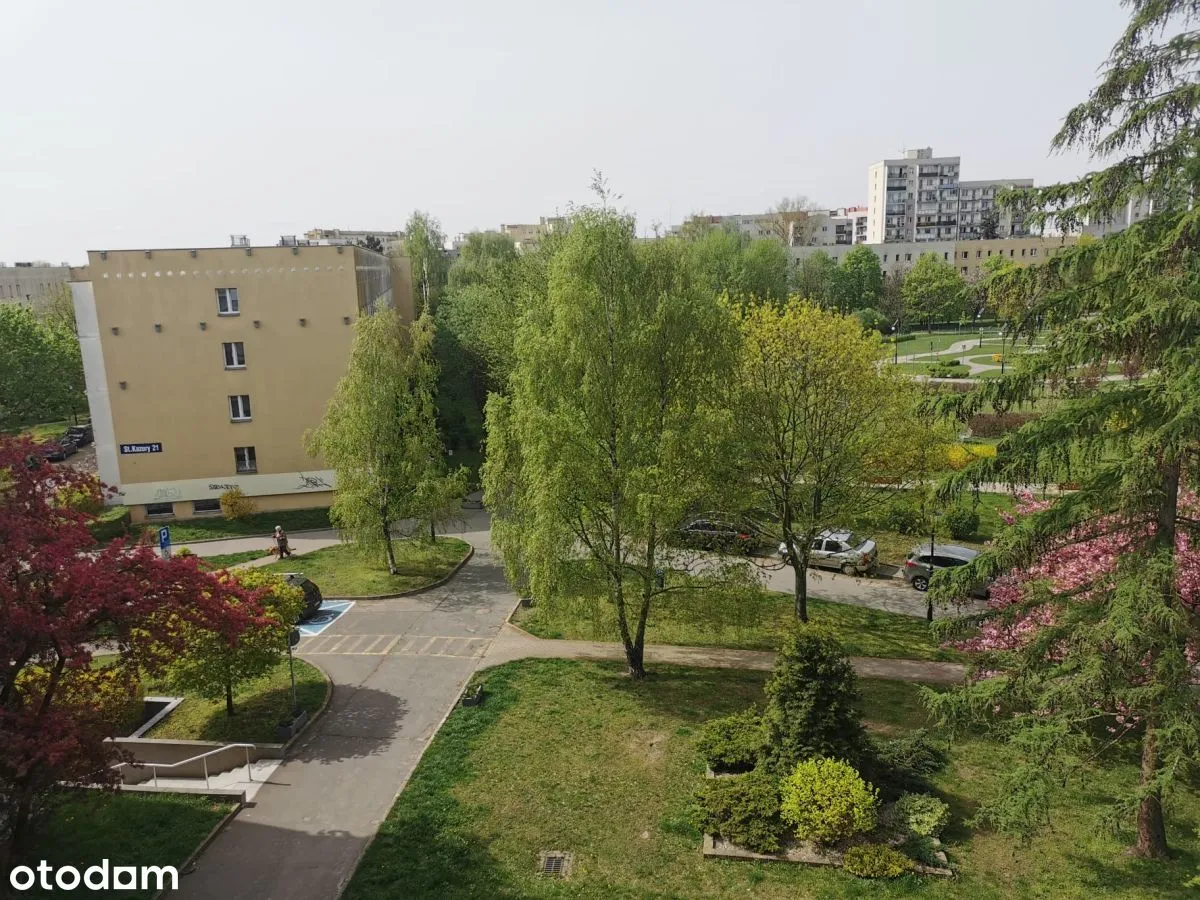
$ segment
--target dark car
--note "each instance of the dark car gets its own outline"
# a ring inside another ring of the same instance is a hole
[[[679,529],[681,540],[685,545],[710,550],[722,550],[749,553],[755,549],[757,542],[753,534],[748,530],[723,521],[706,518],[699,518],[686,523]]]
[[[942,569],[961,567],[970,563],[979,555],[977,550],[960,546],[934,543],[921,545],[913,548],[906,560],[902,571],[904,579],[918,591],[927,591],[933,573]],[[982,582],[972,587],[970,595],[984,600],[989,596],[988,583]]]
[[[310,619],[319,612],[323,601],[322,595],[319,589],[314,583],[301,573],[287,573],[285,577],[288,583],[301,588],[304,593],[305,607],[299,618],[300,623]]]
[[[71,439],[80,448],[85,447],[93,443],[94,437],[92,426],[89,424],[82,424],[80,425],[74,425],[67,428],[65,436]]]
[[[52,462],[64,461],[78,452],[78,447],[75,442],[68,437],[64,436],[56,441],[48,442],[42,445],[40,452],[45,459]]]

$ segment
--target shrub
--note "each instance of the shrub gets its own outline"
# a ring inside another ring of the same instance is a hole
[[[962,505],[955,505],[946,510],[942,518],[951,538],[959,540],[968,539],[978,532],[980,521],[979,513],[975,509]]]
[[[971,433],[977,437],[999,437],[1010,432],[1018,430],[1028,422],[1038,417],[1036,413],[1027,413],[1005,412],[1006,413],[978,414],[969,417],[968,423]]]
[[[835,639],[810,626],[799,625],[786,634],[772,673],[764,688],[768,701],[764,717],[769,745],[769,764],[779,774],[790,773],[801,760],[818,756],[844,759],[856,764],[869,755],[869,745],[860,718],[857,678],[841,646]]]
[[[188,547],[184,547],[174,553],[174,556],[179,557],[186,557],[196,555]]]
[[[889,325],[889,320],[884,314],[873,308],[868,307],[857,311],[853,314],[859,319],[863,326],[864,330],[873,330],[882,332]]]
[[[783,821],[792,826],[798,838],[822,844],[830,844],[873,829],[877,823],[878,796],[875,789],[866,784],[854,768],[843,760],[820,758],[802,760],[782,783],[780,811]]]
[[[951,470],[960,471],[977,459],[992,458],[996,456],[996,449],[993,445],[981,444],[965,444],[957,443],[949,446],[946,451],[946,464]]]
[[[736,771],[748,771],[756,766],[764,753],[767,743],[767,734],[762,717],[755,706],[746,711],[710,721],[704,725],[698,740],[698,750],[710,766],[715,770]]]
[[[969,367],[959,364],[958,361],[938,361],[940,362],[929,365],[927,369],[929,376],[935,378],[963,378],[968,376],[970,371]]]
[[[908,790],[922,790],[928,787],[926,777],[941,770],[947,764],[947,756],[944,750],[932,740],[924,729],[918,729],[898,738],[873,740],[873,748],[870,776],[873,783],[890,788],[889,795]]]
[[[245,495],[240,488],[235,487],[226,491],[221,495],[219,500],[222,512],[225,518],[231,520],[243,520],[256,513],[256,506],[252,499]]]
[[[109,508],[94,518],[88,527],[90,532],[97,542],[104,543],[120,538],[125,537],[128,533],[131,522],[131,514],[129,508],[124,506],[115,506]]]
[[[895,802],[892,813],[894,822],[908,833],[924,837],[938,837],[949,822],[950,812],[948,805],[936,797],[921,793],[905,793]]]
[[[779,782],[761,770],[735,777],[705,779],[697,791],[692,806],[692,821],[704,832],[717,835],[744,848],[761,853],[777,852],[786,829],[780,816]]]
[[[886,509],[883,519],[883,525],[888,530],[908,534],[921,534],[925,528],[925,520],[924,515],[919,505],[903,498],[896,498],[891,501]]]
[[[871,843],[867,843],[848,848],[843,857],[843,868],[854,875],[864,878],[897,878],[914,870],[914,863],[902,853],[889,846]]]

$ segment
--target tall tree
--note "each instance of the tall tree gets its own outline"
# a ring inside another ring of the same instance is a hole
[[[414,308],[420,313],[424,311],[434,313],[445,286],[449,264],[445,249],[445,237],[438,221],[427,213],[418,210],[413,213],[406,225],[403,246],[404,254],[410,261],[412,272],[414,296]]]
[[[259,610],[252,595],[238,585],[203,572],[181,558],[163,562],[148,547],[97,546],[88,529],[89,514],[83,511],[102,502],[95,478],[67,467],[54,468],[36,458],[32,441],[0,437],[0,869],[7,871],[14,851],[47,794],[62,783],[110,785],[120,779],[112,769],[112,746],[104,742],[119,724],[114,717],[142,677],[161,675],[184,645],[182,625],[210,630],[232,641],[256,625]],[[92,667],[94,647],[101,637],[117,651],[111,664],[99,671]]]
[[[985,657],[980,677],[934,706],[946,722],[984,722],[1025,753],[1001,797],[984,809],[1011,821],[1017,800],[1037,813],[1051,784],[1133,749],[1140,755],[1140,781],[1118,804],[1136,824],[1135,854],[1160,859],[1169,853],[1162,799],[1194,766],[1200,743],[1192,661],[1200,644],[1196,608],[1181,589],[1180,545],[1197,540],[1197,521],[1187,489],[1195,489],[1200,444],[1200,212],[1195,203],[1200,180],[1199,3],[1182,0],[1129,0],[1131,19],[1090,97],[1069,112],[1051,146],[1058,150],[1084,149],[1112,164],[1072,182],[1010,194],[1006,201],[1036,227],[1052,216],[1067,232],[1086,222],[1104,221],[1133,199],[1153,197],[1155,212],[1120,233],[1062,250],[1040,265],[1003,274],[1018,334],[1031,335],[1044,325],[1044,352],[1026,357],[1015,373],[970,397],[966,409],[986,400],[1015,401],[1035,395],[1045,383],[1069,382],[1082,367],[1099,367],[1137,355],[1144,363],[1144,376],[1074,393],[1000,444],[995,461],[981,461],[966,478],[1029,483],[1060,479],[1070,460],[1087,459],[1071,476],[1081,487],[1021,520],[971,567],[935,591],[984,575],[1036,569],[1046,550],[1110,534],[1111,566],[1091,567],[1061,590],[1037,577],[994,617],[1036,616],[1019,648]]]
[[[789,253],[787,248],[771,240],[760,239],[749,242],[743,253],[743,290],[746,296],[753,297],[761,301],[782,302],[787,298],[789,266]]]
[[[937,321],[957,321],[964,311],[968,302],[967,284],[953,264],[932,252],[921,254],[913,268],[906,275],[903,286],[903,295],[908,312],[912,316],[930,323]]]
[[[857,245],[842,258],[836,273],[834,294],[838,312],[847,313],[859,309],[878,307],[883,295],[883,272],[879,259],[874,252],[862,245]]]
[[[663,573],[682,567],[677,561],[683,552],[668,544],[670,534],[695,504],[706,503],[722,488],[713,463],[728,456],[711,452],[717,435],[725,430],[721,402],[732,360],[733,332],[728,312],[694,276],[682,243],[673,241],[634,242],[630,221],[608,209],[580,210],[550,263],[547,293],[533,297],[519,327],[510,397],[493,396],[488,405],[489,456],[484,466],[485,499],[493,511],[493,536],[509,567],[540,603],[554,601],[585,580],[612,604],[631,676],[643,677],[645,632],[652,605],[663,593],[678,589]]]
[[[356,242],[357,246],[379,253],[384,253],[384,246],[382,240],[376,235],[370,234]]]
[[[980,238],[987,240],[997,239],[999,236],[998,232],[999,226],[999,210],[994,206],[981,213],[980,220]]]
[[[828,217],[828,210],[802,195],[791,197],[784,197],[768,212],[768,224],[774,238],[785,246],[805,246],[809,244],[816,230]]]
[[[823,308],[829,308],[836,305],[837,264],[825,250],[819,250],[801,260],[793,269],[792,292],[803,298]]]
[[[62,304],[40,307],[37,312],[21,304],[2,304],[0,308],[0,428],[8,429],[36,422],[43,422],[78,414],[87,408],[81,357],[72,314],[68,317]]]
[[[428,312],[409,326],[402,323],[395,309],[386,308],[358,321],[347,373],[339,382],[319,428],[308,436],[309,452],[321,455],[337,473],[338,491],[330,512],[331,521],[367,552],[383,552],[391,575],[397,573],[392,538],[399,529],[421,534],[444,516],[466,492],[466,470],[446,474],[443,449],[437,431],[433,396],[437,375],[432,349],[435,328]]]
[[[896,374],[893,367],[879,366],[883,351],[876,333],[865,334],[858,318],[828,311],[795,298],[781,308],[761,304],[743,309],[741,320],[742,348],[735,419],[739,435],[738,448],[747,494],[762,494],[761,504],[771,513],[771,532],[781,535],[795,578],[795,613],[803,622],[808,620],[806,572],[814,539],[821,530],[877,502],[879,493],[872,484],[900,478],[896,467],[911,456],[906,443],[913,440],[914,383]]]

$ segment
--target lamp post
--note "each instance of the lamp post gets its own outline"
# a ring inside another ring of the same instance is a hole
[[[898,364],[898,341],[900,320],[898,319],[892,327],[894,358],[893,360],[894,364]]]
[[[293,647],[299,642],[301,636],[298,628],[292,628],[289,634],[288,641],[288,651],[292,701],[291,706],[291,715],[293,720],[295,719],[297,707],[296,685],[294,671],[294,659],[292,651]]]
[[[1003,376],[1005,372],[1006,360],[1006,326],[1001,328],[1000,335],[1002,340],[1001,359],[1001,375]]]

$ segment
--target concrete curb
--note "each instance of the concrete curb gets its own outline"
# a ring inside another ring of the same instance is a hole
[[[443,586],[456,576],[461,569],[469,562],[475,553],[475,549],[473,545],[468,544],[469,550],[447,575],[428,585],[393,594],[356,596],[330,596],[325,599],[337,601],[375,601],[393,599],[418,595]]]
[[[184,861],[178,868],[181,880],[195,864],[202,853],[216,838],[219,834],[245,806],[244,795],[242,800],[236,803],[233,809],[217,823],[209,833]],[[153,895],[153,900],[159,900],[167,895],[169,889],[164,889]]]

